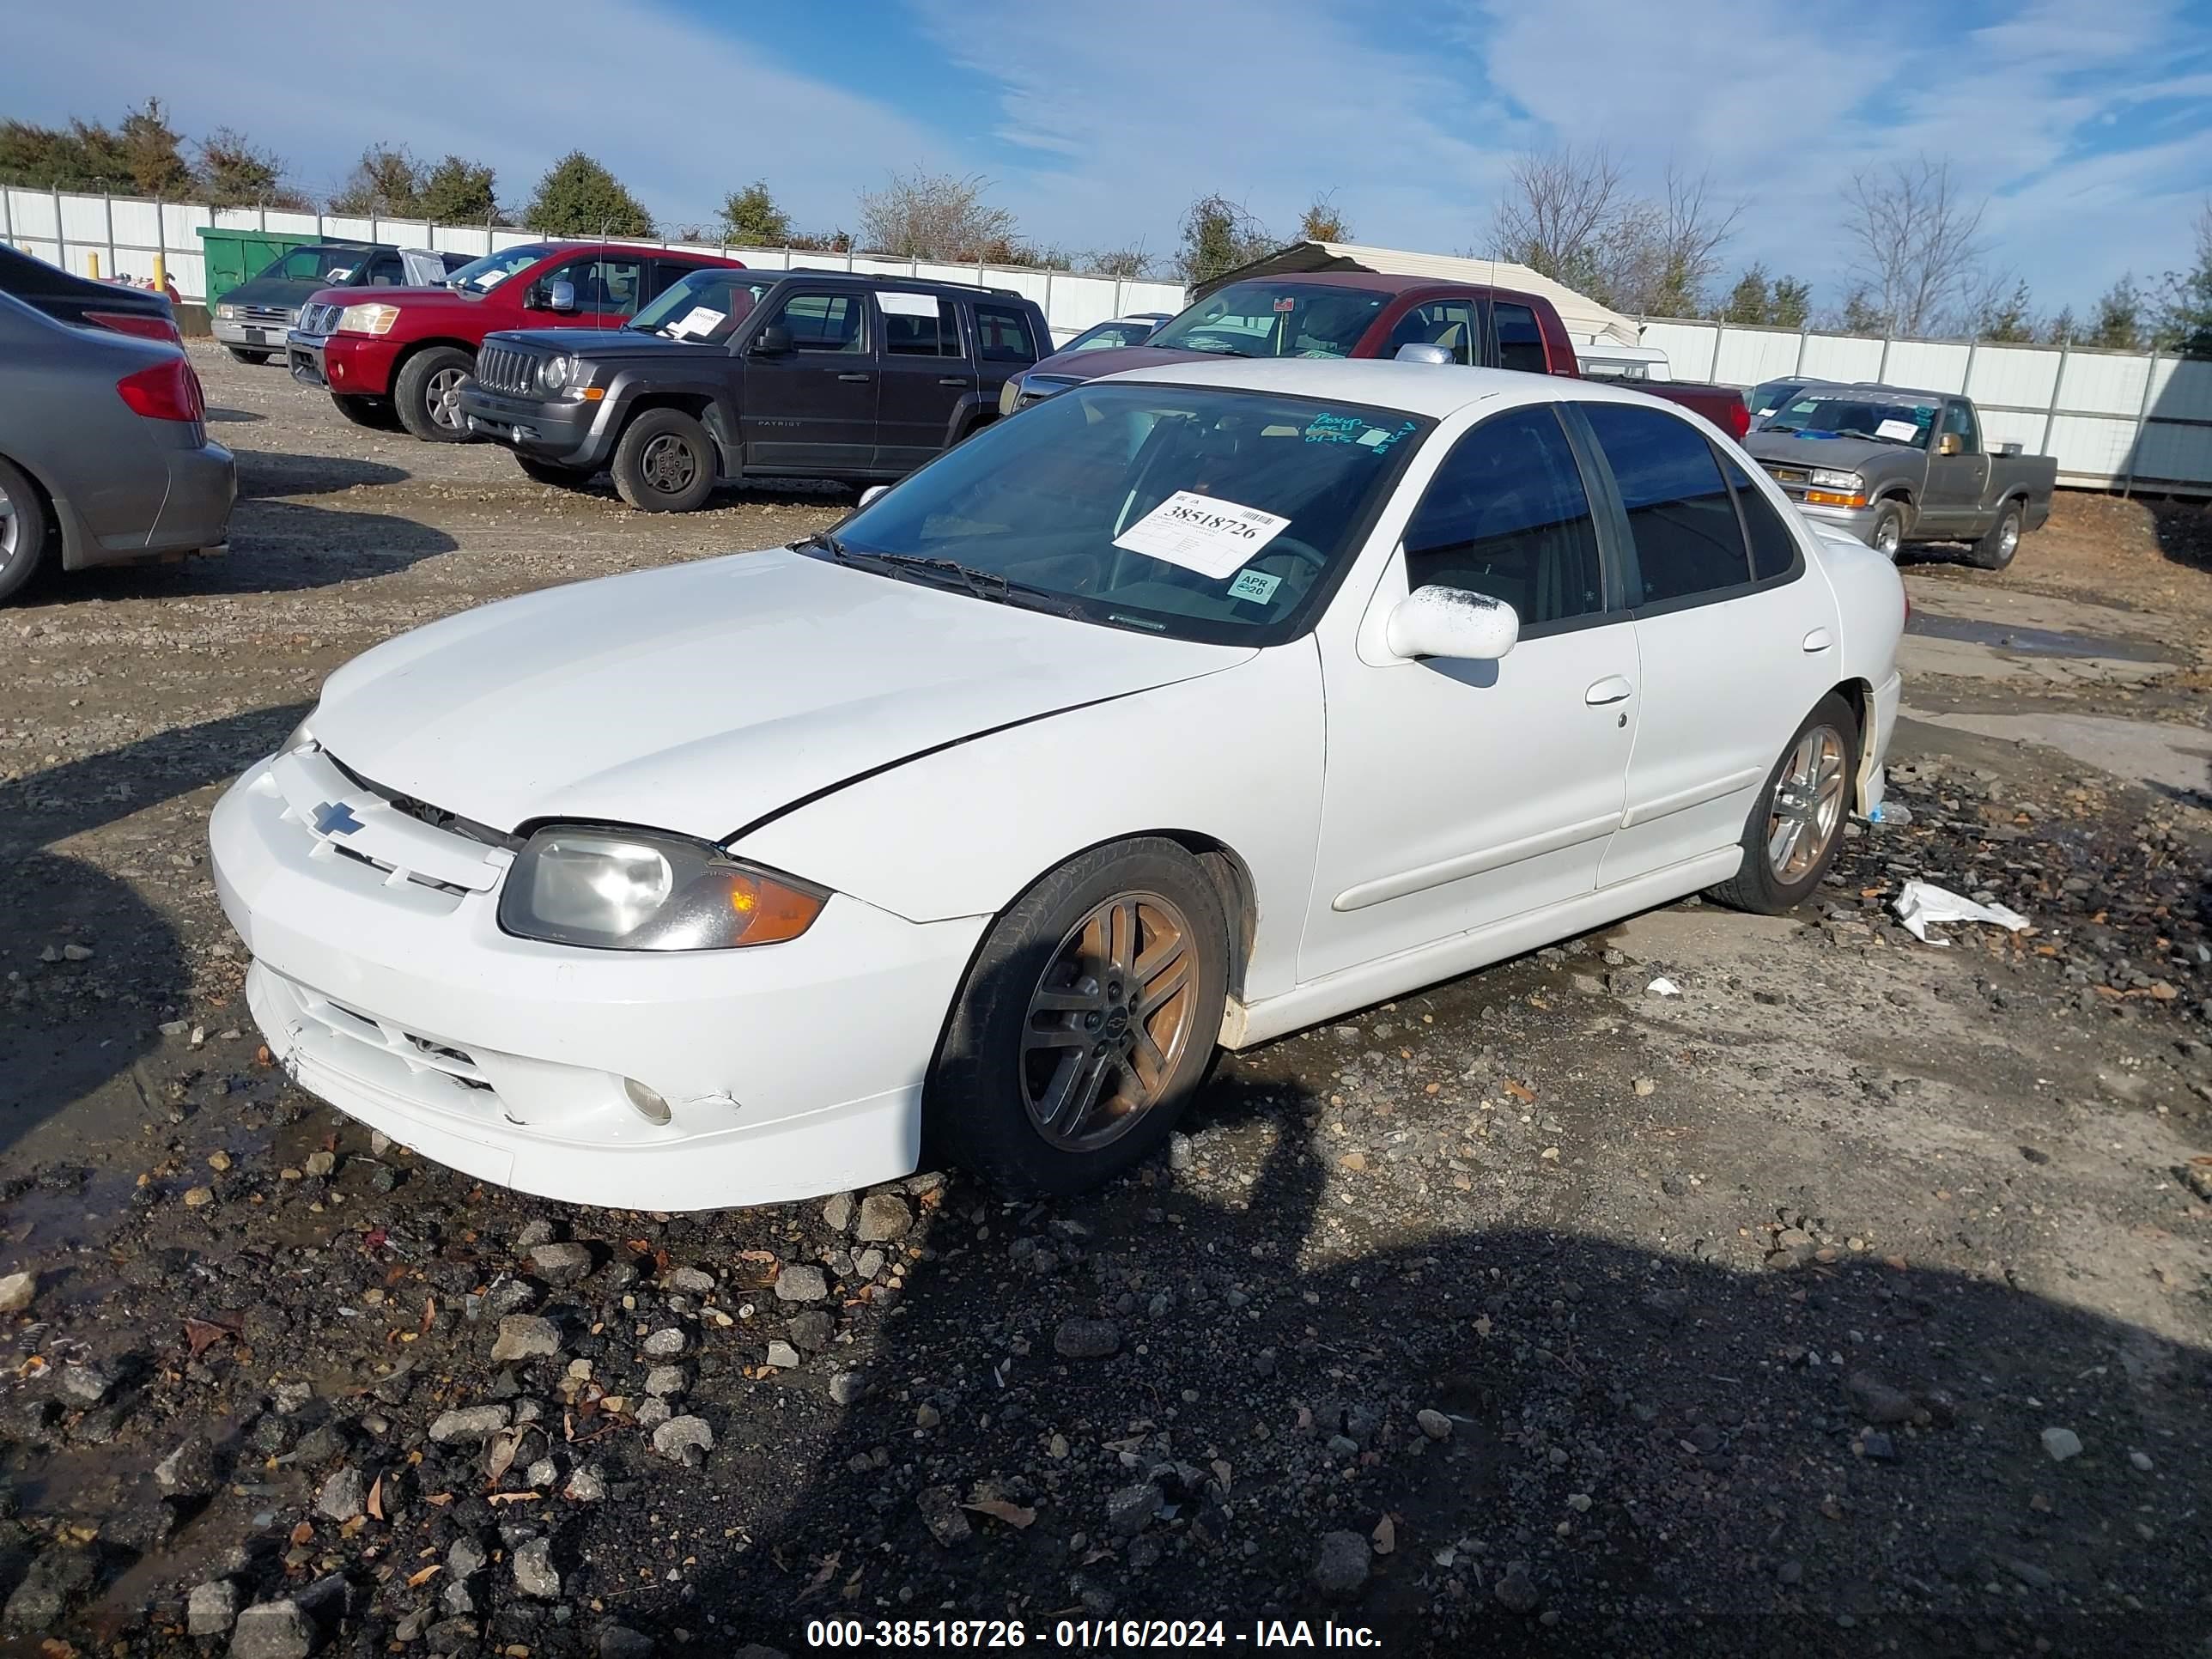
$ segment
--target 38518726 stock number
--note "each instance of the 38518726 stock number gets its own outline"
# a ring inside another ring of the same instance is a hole
[[[1219,1620],[1125,1619],[1061,1619],[1040,1622],[1035,1629],[1022,1620],[939,1618],[865,1620],[824,1619],[807,1621],[805,1634],[810,1649],[1010,1650],[1030,1647],[1063,1650],[1219,1648],[1248,1639]]]

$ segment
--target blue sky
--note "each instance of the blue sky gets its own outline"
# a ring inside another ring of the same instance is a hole
[[[2027,277],[2039,305],[2085,307],[2125,269],[2146,276],[2184,262],[2193,216],[2212,185],[2212,6],[2204,0],[2052,0],[2027,6],[1872,0],[1845,7],[1777,6],[1750,0],[1396,0],[1385,6],[1306,0],[872,0],[763,6],[712,0],[533,0],[526,7],[393,0],[342,10],[319,50],[292,47],[306,16],[239,0],[109,0],[96,51],[66,8],[14,15],[0,69],[0,112],[36,119],[114,115],[147,93],[161,94],[189,132],[228,121],[278,150],[309,191],[329,190],[371,138],[488,159],[518,201],[553,155],[579,144],[606,160],[666,222],[711,218],[724,191],[761,176],[805,226],[852,224],[855,194],[907,165],[983,175],[1032,239],[1073,249],[1142,243],[1171,256],[1183,206],[1218,189],[1286,234],[1316,191],[1331,191],[1360,240],[1447,252],[1480,246],[1512,153],[1559,143],[1608,143],[1640,183],[1655,185],[1671,161],[1746,207],[1727,258],[1810,276],[1821,305],[1839,300],[1849,277],[1837,191],[1855,167],[1932,154],[1979,198],[1994,265]]]

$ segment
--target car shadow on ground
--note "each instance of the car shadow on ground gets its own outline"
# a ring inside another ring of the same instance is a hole
[[[809,1620],[1026,1617],[1031,1632],[1085,1616],[1225,1620],[1230,1647],[1264,1617],[1370,1626],[1391,1652],[1844,1653],[2197,1653],[2207,1571],[2179,1522],[2212,1478],[2200,1409],[2211,1374],[2204,1352],[1987,1280],[1854,1251],[1790,1245],[1788,1270],[1729,1271],[1699,1239],[1664,1254],[1543,1226],[1450,1226],[1380,1251],[1358,1248],[1357,1179],[1324,1170],[1311,1097],[1227,1080],[1201,1103],[1211,1158],[1247,1141],[1256,1180],[1173,1178],[1155,1165],[1102,1195],[1026,1210],[986,1202],[964,1182],[946,1188],[875,1349],[750,1385],[786,1395],[742,1419],[695,1403],[720,1437],[705,1477],[769,1523],[705,1557],[679,1591],[580,1579],[636,1630],[818,1651]],[[487,1632],[494,1644],[543,1640],[542,1615],[510,1604]],[[868,1380],[857,1404],[830,1404],[830,1370],[849,1366]],[[708,1217],[669,1228],[672,1252],[713,1238]],[[634,1501],[659,1490],[642,1452]]]
[[[51,604],[65,605],[90,599],[113,600],[289,592],[324,587],[388,574],[458,549],[460,543],[449,532],[399,515],[319,507],[292,499],[241,499],[231,520],[229,551],[223,556],[167,563],[101,567],[66,574],[43,583],[40,598]]]
[[[207,424],[214,425],[262,422],[268,417],[256,412],[210,405],[205,410],[204,419]]]
[[[155,1114],[165,1109],[167,1086],[139,1066],[159,1042],[158,1024],[184,1012],[192,969],[172,921],[125,880],[58,845],[231,776],[275,747],[308,710],[298,703],[184,727],[0,783],[0,863],[8,872],[0,896],[7,951],[0,1006],[0,1154],[48,1118],[120,1081],[125,1109]],[[150,818],[146,832],[125,854],[152,891],[204,861],[204,823],[197,813]]]
[[[246,449],[236,453],[239,501],[331,493],[356,489],[404,483],[413,476],[405,469],[377,461],[288,452]]]

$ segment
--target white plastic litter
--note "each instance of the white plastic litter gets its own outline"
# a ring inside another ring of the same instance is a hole
[[[1681,995],[1680,988],[1669,978],[1661,975],[1652,980],[1647,986],[1647,994],[1657,995],[1664,998]]]
[[[1933,884],[1915,880],[1906,882],[1892,904],[1902,925],[1920,941],[1938,946],[1948,946],[1950,940],[1930,937],[1928,930],[1929,924],[1957,921],[1987,922],[2016,933],[2030,926],[2027,919],[2006,906],[1982,904]]]

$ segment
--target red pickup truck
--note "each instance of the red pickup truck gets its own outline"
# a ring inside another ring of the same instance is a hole
[[[328,390],[343,415],[362,425],[384,426],[394,418],[418,440],[459,442],[471,437],[458,402],[486,335],[495,331],[555,327],[617,328],[665,289],[702,267],[738,267],[740,262],[710,255],[611,244],[537,243],[502,249],[453,271],[444,287],[321,289],[301,307],[299,325],[287,334],[287,362],[296,380]]]

